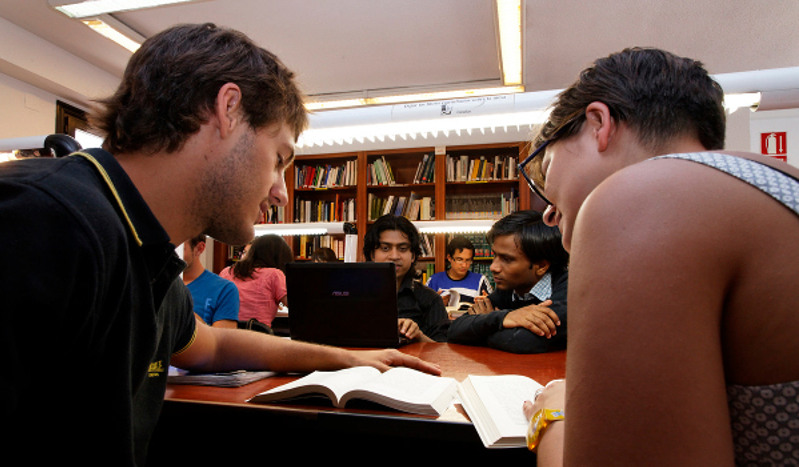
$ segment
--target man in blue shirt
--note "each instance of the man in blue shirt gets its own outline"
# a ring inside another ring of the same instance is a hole
[[[452,289],[459,294],[459,303],[452,306],[459,306],[463,303],[466,308],[474,303],[475,297],[492,293],[492,287],[485,276],[470,270],[475,252],[474,246],[468,238],[461,236],[454,236],[447,246],[447,260],[450,266],[447,270],[432,275],[428,281],[427,286],[439,293],[444,301],[445,305],[449,304]]]
[[[201,261],[201,257],[205,250],[206,244],[206,236],[202,234],[184,243],[183,260],[188,264],[183,273],[183,281],[192,295],[194,312],[207,324],[216,327],[237,328],[239,305],[239,299],[238,290],[233,282],[223,278],[206,269]]]

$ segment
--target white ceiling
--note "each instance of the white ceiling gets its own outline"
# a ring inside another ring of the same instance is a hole
[[[341,93],[384,93],[396,88],[434,89],[452,87],[460,83],[495,85],[501,82],[492,0],[206,0],[201,2],[118,14],[114,17],[146,37],[175,23],[208,21],[241,30],[278,56],[297,73],[303,90],[312,97]],[[799,2],[793,0],[606,0],[599,2],[580,0],[524,0],[524,85],[528,91],[560,89],[569,85],[580,70],[596,58],[629,46],[655,46],[701,60],[712,74],[798,66],[799,58]],[[90,31],[80,23],[52,10],[45,0],[1,0],[0,16],[22,37],[29,32],[43,40],[19,40],[12,50],[0,48],[0,71],[45,88],[56,83],[55,92],[83,105],[119,77],[131,53]],[[92,65],[78,78],[60,75],[84,61]],[[65,64],[52,57],[53,44],[67,52],[71,61]],[[57,66],[46,68],[36,57],[56,62]]]

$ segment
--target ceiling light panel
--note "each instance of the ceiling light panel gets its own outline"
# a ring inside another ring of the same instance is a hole
[[[140,9],[193,1],[196,0],[90,0],[78,1],[48,0],[51,7],[73,18],[85,18],[110,13]]]
[[[505,85],[516,85],[522,83],[522,13],[521,0],[496,0],[497,24],[499,35],[501,61],[502,65],[503,81]]]

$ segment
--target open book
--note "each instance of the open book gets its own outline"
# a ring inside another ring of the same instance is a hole
[[[343,408],[351,400],[357,399],[373,402],[399,411],[429,415],[441,415],[450,405],[457,395],[457,381],[452,378],[441,377],[404,367],[396,367],[382,373],[374,367],[363,366],[334,371],[316,371],[304,377],[259,394],[250,399],[250,402],[263,403],[322,395],[330,399],[335,407]]]
[[[461,302],[460,299],[461,295],[459,291],[453,288],[439,292],[443,296],[449,295],[449,297],[445,307],[448,313],[452,317],[457,317],[463,314],[472,304],[468,302]]]
[[[469,375],[459,386],[459,392],[463,407],[474,425],[483,444],[488,448],[503,448],[526,447],[526,437],[528,421],[523,412],[523,401],[532,399],[536,390],[543,385],[527,377],[518,375],[477,376]]]

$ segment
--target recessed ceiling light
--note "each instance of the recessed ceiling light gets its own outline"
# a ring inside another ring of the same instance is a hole
[[[506,86],[522,84],[522,8],[520,0],[496,0],[497,26],[498,30],[501,65],[503,77],[503,82]]]
[[[48,0],[50,6],[68,16],[75,18],[82,18],[91,17],[103,14],[154,7],[172,4],[189,2],[197,0],[86,0],[80,1]]]

